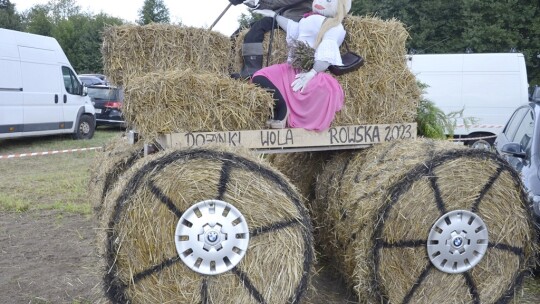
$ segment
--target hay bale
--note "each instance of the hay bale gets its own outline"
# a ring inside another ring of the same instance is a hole
[[[121,177],[121,181],[106,198],[103,225],[99,235],[103,245],[101,249],[105,262],[104,286],[108,297],[112,302],[150,303],[299,303],[306,293],[313,261],[311,226],[307,212],[293,186],[281,175],[246,152],[213,149],[202,149],[166,151],[141,159]],[[209,199],[222,200],[237,208],[244,217],[249,227],[249,246],[243,259],[233,269],[218,275],[202,275],[192,270],[181,261],[175,247],[175,228],[184,211],[194,204]]]
[[[278,27],[274,30],[274,35],[271,47],[270,59],[268,62],[268,52],[270,48],[270,33],[266,33],[263,40],[263,66],[271,65],[285,62],[287,58],[288,52],[287,46],[285,38],[287,33]],[[246,29],[241,31],[234,41],[234,61],[230,63],[232,63],[232,70],[229,72],[236,72],[240,71],[243,65],[242,46],[245,36],[250,29]]]
[[[129,144],[124,134],[111,139],[104,147],[103,150],[97,152],[96,156],[90,170],[90,178],[88,186],[89,192],[89,199],[94,212],[93,213],[95,218],[100,220],[102,213],[102,208],[104,200],[110,189],[112,189],[120,176],[134,164],[138,160],[144,156],[144,149],[142,140],[133,145]]]
[[[409,36],[402,23],[394,19],[388,20],[372,17],[348,16],[343,23],[347,32],[346,41],[350,50],[362,55],[365,60],[365,65],[357,71],[340,76],[335,76],[343,87],[345,94],[345,104],[341,111],[337,113],[333,125],[376,124],[411,122],[415,121],[416,111],[420,98],[420,91],[416,83],[416,78],[408,69],[406,63],[406,41]],[[271,60],[272,64],[285,62],[287,58],[287,48],[283,32],[279,30],[275,32],[274,42],[272,46],[273,54]],[[236,48],[236,63],[235,68],[238,72],[241,67],[241,61],[240,50],[244,35],[239,36],[235,44]],[[268,48],[267,43],[270,34],[265,35],[265,57]],[[341,45],[342,53],[346,52],[345,46]]]
[[[146,138],[153,138],[159,133],[207,131],[219,131],[257,129],[262,129],[266,121],[271,115],[274,101],[268,92],[251,84],[220,76],[214,73],[189,70],[174,70],[157,73],[150,73],[144,76],[133,78],[125,92],[125,101],[123,111],[126,119]]]
[[[490,152],[462,148],[446,142],[436,142],[428,140],[417,140],[378,145],[349,159],[336,159],[334,168],[327,167],[326,177],[332,174],[341,178],[317,189],[318,206],[328,202],[330,211],[319,213],[325,226],[330,226],[328,234],[332,241],[329,249],[342,254],[337,255],[349,284],[353,285],[360,299],[368,303],[378,302],[393,303],[434,303],[443,301],[449,303],[475,302],[480,303],[495,303],[504,302],[511,298],[535,259],[535,232],[531,216],[519,177],[507,163]],[[431,226],[446,213],[455,210],[468,210],[483,220],[489,232],[489,245],[480,263],[468,271],[458,274],[451,274],[438,270],[429,259],[426,248]]]
[[[140,26],[136,25],[124,25],[107,27],[103,33],[103,42],[101,50],[103,57],[104,71],[113,84],[126,86],[131,78],[153,72],[163,71],[171,69],[184,69],[188,68],[226,75],[230,59],[231,45],[230,38],[217,32],[199,28],[174,25],[152,23],[152,24]]]
[[[310,152],[288,153],[281,153],[271,154],[268,156],[268,160],[272,166],[285,175],[296,187],[305,199],[304,201],[309,205],[315,197],[315,187],[318,175],[321,171],[324,164],[332,155],[332,151],[326,151],[322,152]]]

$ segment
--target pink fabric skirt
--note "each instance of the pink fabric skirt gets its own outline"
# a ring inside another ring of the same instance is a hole
[[[310,130],[321,131],[329,128],[331,123],[335,117],[335,113],[342,108],[344,101],[344,94],[341,86],[337,80],[327,73],[319,73],[312,79],[308,83],[303,92],[293,92],[291,85],[294,80],[297,73],[288,63],[269,66],[258,71],[253,76],[264,76],[274,84],[285,99],[289,113],[288,120],[288,126],[295,128],[304,128]]]

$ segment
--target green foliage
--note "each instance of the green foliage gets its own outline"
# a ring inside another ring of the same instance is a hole
[[[39,35],[50,36],[56,38],[61,46],[73,67],[79,73],[101,73],[103,69],[102,57],[101,53],[102,37],[101,33],[106,26],[111,25],[119,25],[123,23],[123,20],[102,13],[95,15],[86,12],[82,12],[75,0],[51,0],[47,4],[34,6],[22,14],[22,21],[21,30]]]
[[[0,0],[0,28],[10,29],[15,30],[21,30],[22,28],[21,15],[16,12],[15,8],[15,4],[13,4],[8,0]]]
[[[422,96],[417,111],[416,123],[417,122],[418,135],[430,138],[439,139],[445,139],[448,137],[453,137],[454,131],[456,127],[458,118],[467,129],[471,125],[477,122],[477,119],[473,117],[464,117],[463,114],[464,109],[446,114],[431,101]],[[417,83],[423,94],[427,85],[419,82]]]
[[[54,25],[52,19],[48,16],[49,12],[49,8],[44,5],[36,5],[29,10],[26,15],[25,20],[25,31],[31,33],[47,36],[52,36]]]
[[[452,125],[449,121],[445,113],[437,107],[435,105],[432,101],[422,98],[417,109],[417,116],[416,120],[418,128],[418,135],[430,138],[439,139],[445,139],[446,135],[445,131],[448,127],[453,130]]]
[[[315,50],[306,43],[301,41],[295,41],[292,45],[290,54],[291,60],[292,58],[291,64],[294,68],[299,69],[302,71],[307,72],[313,67],[314,63],[315,54]]]
[[[170,21],[169,15],[169,11],[162,0],[145,0],[143,6],[139,12],[139,20],[136,22],[140,25],[145,25],[153,22],[156,23],[169,23]]]
[[[91,73],[103,71],[102,55],[100,50],[102,43],[102,38],[101,34],[105,26],[110,25],[118,25],[123,23],[120,19],[101,14],[94,16],[83,14],[72,15],[69,19],[60,21],[55,28],[53,35],[58,40],[76,71],[79,73]]]
[[[476,53],[493,52],[509,52],[514,50],[525,55],[528,72],[529,83],[540,83],[540,59],[536,57],[540,52],[540,2],[536,0],[512,0],[502,1],[480,0],[457,0],[453,1],[431,0],[408,1],[404,0],[365,0],[361,1],[353,1],[351,12],[356,15],[376,15],[385,19],[394,17],[402,21],[408,28],[411,38],[406,45],[412,52],[423,53],[464,53],[468,49]]]
[[[46,5],[49,9],[51,15],[54,22],[57,23],[63,20],[65,20],[73,16],[77,15],[81,13],[81,7],[76,4],[76,0],[50,0]]]

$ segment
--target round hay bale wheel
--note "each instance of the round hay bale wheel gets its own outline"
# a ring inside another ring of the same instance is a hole
[[[102,236],[105,247],[100,249],[104,255],[107,271],[104,277],[105,289],[109,300],[118,303],[299,303],[306,292],[313,261],[312,237],[309,216],[296,191],[284,177],[247,154],[209,149],[197,149],[161,152],[141,160],[123,176],[122,180],[106,198],[106,230]]]
[[[101,218],[104,200],[109,191],[113,188],[119,177],[127,170],[138,160],[144,156],[144,142],[141,140],[133,145],[129,144],[125,138],[121,137],[116,137],[109,141],[102,151],[98,153],[91,170],[89,185],[89,192],[90,202],[93,209],[95,218],[99,220]]]
[[[389,303],[502,303],[511,298],[534,259],[535,230],[519,178],[506,162],[489,152],[462,148],[443,141],[418,140],[396,142],[374,146],[366,151],[355,154],[347,161],[337,159],[333,172],[326,172],[321,176],[339,176],[327,183],[331,189],[318,189],[318,198],[325,198],[330,205],[323,225],[330,225],[330,249],[338,253],[337,257],[350,284],[354,286],[359,299],[368,303],[378,302]],[[325,170],[332,168],[332,161]]]
[[[345,254],[350,243],[350,237],[349,233],[344,232],[347,228],[339,223],[346,219],[348,211],[353,209],[348,202],[340,198],[340,193],[344,176],[349,166],[354,167],[359,162],[363,162],[362,156],[366,151],[358,150],[356,151],[344,151],[334,154],[330,160],[325,164],[320,175],[318,177],[315,192],[316,198],[310,206],[314,225],[314,231],[316,244],[324,258],[328,259],[331,266],[345,277],[352,277],[355,266],[355,262],[352,253],[350,258],[346,258]],[[348,287],[352,287],[353,281],[347,279]]]
[[[503,303],[511,299],[533,260],[535,235],[530,211],[517,174],[502,160],[491,152],[469,149],[456,151],[448,151],[435,156],[427,162],[420,164],[405,174],[403,178],[389,187],[373,236],[374,289],[387,303],[431,303],[443,301],[451,303]]]

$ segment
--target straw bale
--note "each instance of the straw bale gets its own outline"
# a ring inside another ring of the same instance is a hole
[[[403,24],[395,19],[385,20],[375,17],[348,16],[343,23],[347,32],[346,41],[350,50],[364,57],[365,65],[357,71],[340,76],[335,76],[343,87],[345,94],[345,104],[341,111],[337,113],[333,125],[374,124],[414,122],[420,97],[420,91],[417,85],[415,77],[408,69],[406,63],[406,50],[405,43],[409,36]],[[287,48],[283,31],[279,30],[275,32],[272,48],[271,64],[285,62],[287,58]],[[241,67],[241,45],[245,32],[237,38],[235,45],[236,49],[236,57],[235,68],[238,72]],[[265,37],[265,57],[268,48],[269,32]],[[342,53],[347,51],[343,44],[341,48]]]
[[[199,28],[174,25],[152,23],[152,24],[140,26],[134,25],[109,26],[103,31],[103,42],[101,50],[103,57],[104,71],[114,85],[122,85],[126,86],[131,78],[153,72],[163,71],[171,69],[184,69],[188,68],[226,75],[229,63],[232,44],[230,38],[217,32]]]
[[[126,137],[123,134],[113,138],[105,145],[103,149],[97,152],[90,170],[90,178],[88,186],[89,192],[89,199],[94,212],[94,217],[99,220],[102,214],[102,208],[105,197],[110,190],[118,180],[119,176],[123,174],[126,170],[138,160],[144,156],[143,141],[141,140],[133,145],[129,144]]]
[[[254,157],[248,152],[215,147],[204,149],[163,151],[140,160],[127,171],[106,198],[104,215],[99,235],[102,244],[100,251],[104,258],[104,288],[109,299],[114,302],[149,303],[300,303],[306,293],[313,262],[313,255],[311,226],[307,212],[295,188],[278,172]],[[250,231],[250,243],[245,256],[235,268],[222,274],[211,276],[201,275],[189,269],[179,258],[175,248],[174,235],[180,213],[196,203],[209,199],[219,199],[233,205],[244,215]]]
[[[150,73],[144,76],[133,78],[126,90],[123,112],[127,120],[144,136],[148,138],[153,138],[159,133],[207,131],[222,131],[256,129],[264,129],[264,123],[271,117],[274,100],[268,92],[251,84],[207,72],[188,70],[174,70],[157,73]]]
[[[396,303],[468,303],[474,300],[483,303],[496,303],[507,300],[513,296],[535,259],[535,232],[531,216],[519,177],[509,165],[492,153],[459,147],[447,142],[420,139],[413,141],[405,141],[382,144],[349,156],[331,160],[321,176],[324,183],[317,188],[317,206],[328,204],[328,209],[319,211],[324,228],[329,230],[328,252],[334,252],[349,284],[354,286],[359,298],[367,303],[381,302]],[[433,223],[444,214],[453,210],[471,210],[483,219],[489,231],[489,246],[485,255],[479,264],[464,274],[449,274],[438,271],[427,258],[426,239]]]
[[[321,152],[309,152],[287,153],[278,153],[269,155],[268,160],[272,166],[285,175],[297,188],[302,196],[304,197],[309,209],[309,205],[315,197],[315,193],[314,193],[318,175],[322,170],[324,163],[331,157],[332,153],[331,151],[325,151]]]
[[[285,38],[286,36],[286,32],[277,27],[274,31],[273,43],[270,47],[270,40],[271,34],[267,32],[264,37],[263,44],[263,64],[264,66],[282,63],[286,61],[288,52],[287,45]],[[243,65],[242,50],[242,46],[245,36],[250,29],[246,29],[241,31],[234,41],[234,58],[233,67],[231,72],[239,72]],[[268,61],[268,52],[271,46],[270,61]]]

